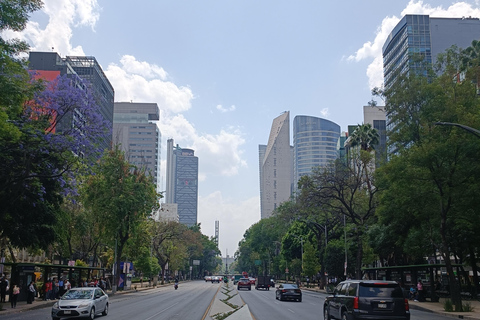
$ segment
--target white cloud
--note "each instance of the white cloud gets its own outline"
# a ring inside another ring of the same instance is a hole
[[[236,109],[235,105],[230,106],[230,108],[225,108],[221,105],[217,105],[216,108],[218,110],[223,113],[234,111]]]
[[[19,33],[7,31],[3,34],[7,39],[15,37],[27,41],[31,46],[32,51],[53,51],[58,52],[61,56],[72,55],[85,55],[81,46],[72,47],[71,40],[73,34],[72,27],[89,26],[93,29],[99,17],[99,13],[100,9],[97,0],[49,0],[44,2],[44,6],[42,10],[49,18],[47,26],[42,30],[39,24],[33,21],[29,21],[24,31]]]
[[[418,0],[411,0],[406,7],[401,13],[399,17],[395,16],[387,17],[383,19],[381,24],[377,29],[375,38],[373,42],[369,41],[363,44],[363,46],[352,55],[348,57],[348,60],[357,62],[362,60],[373,59],[367,69],[367,73],[370,88],[379,87],[383,84],[383,65],[382,48],[389,34],[404,15],[409,14],[427,14],[433,17],[460,17],[467,16],[480,17],[480,9],[473,8],[471,4],[464,2],[457,2],[446,8],[441,6],[435,7]]]
[[[164,81],[167,77],[167,73],[160,67],[156,65],[138,61],[133,56],[125,55],[120,60],[120,65],[112,63],[106,68],[105,73],[115,89],[115,101],[122,101],[149,102],[157,102],[161,110],[167,111],[167,114],[183,112],[191,108],[191,102],[194,97],[192,91],[187,87],[180,87],[169,81]]]
[[[222,252],[223,257],[228,249],[229,256],[233,256],[238,246],[238,242],[242,239],[245,231],[252,225],[260,220],[259,205],[260,201],[259,197],[253,197],[242,201],[238,203],[236,199],[225,199],[219,190],[205,197],[199,197],[199,221],[202,221],[202,232],[209,235],[214,236],[215,224],[216,220],[220,221],[219,230],[219,248]]]
[[[320,113],[322,116],[322,117],[326,118],[328,117],[330,113],[329,114],[329,109],[327,108],[323,108],[320,112]]]

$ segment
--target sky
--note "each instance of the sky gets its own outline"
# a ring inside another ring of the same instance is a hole
[[[192,148],[199,159],[198,220],[205,235],[215,236],[215,220],[219,220],[219,248],[224,256],[233,256],[246,230],[260,219],[259,170],[258,145],[267,144],[273,119],[285,111],[290,111],[290,122],[297,115],[315,116],[334,121],[346,132],[347,126],[363,123],[363,106],[372,100],[371,89],[383,84],[381,49],[387,36],[405,14],[428,14],[433,17],[480,17],[480,1],[359,0],[327,1],[302,0],[296,1],[274,0],[185,1],[171,0],[44,0],[43,10],[33,13],[25,31],[18,33],[7,31],[1,35],[5,38],[17,37],[27,41],[33,51],[55,51],[63,57],[70,55],[95,56],[115,90],[115,101],[156,102],[161,110],[161,118],[158,125],[162,134],[162,184],[159,189],[164,190],[167,139],[172,138],[181,148]]]

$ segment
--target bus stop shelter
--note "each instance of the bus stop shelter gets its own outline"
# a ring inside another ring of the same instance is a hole
[[[84,281],[91,278],[92,276],[101,277],[105,277],[105,268],[93,267],[47,264],[46,264],[36,263],[1,263],[6,267],[3,272],[8,273],[8,269],[10,269],[10,287],[12,288],[15,283],[20,289],[20,294],[17,301],[27,301],[27,296],[28,286],[31,281],[38,281],[42,284],[49,279],[68,279],[72,286],[79,286]],[[37,284],[37,289],[40,293],[42,290],[41,285]]]

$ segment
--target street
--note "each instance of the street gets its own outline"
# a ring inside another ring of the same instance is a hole
[[[194,281],[192,282],[180,282],[178,290],[174,290],[173,285],[134,293],[124,294],[118,294],[110,298],[110,306],[109,313],[106,317],[98,316],[95,319],[136,320],[186,320],[201,320],[217,291],[219,284],[213,284],[202,281]],[[51,319],[51,307],[2,316],[0,312],[0,319],[8,319],[23,320],[27,319],[38,320],[46,320]]]
[[[96,319],[135,320],[202,320],[208,308],[221,284],[200,281],[180,282],[178,290],[174,290],[173,286],[169,286],[124,294],[118,294],[110,297],[110,307],[108,317],[97,316]],[[303,302],[285,301],[275,300],[275,289],[268,290],[255,290],[253,287],[251,291],[243,290],[239,291],[239,295],[248,306],[255,320],[289,320],[293,319],[312,320],[323,319],[323,305],[325,294],[306,290],[302,290]],[[0,314],[0,319],[11,320],[23,320],[27,319],[38,320],[51,320],[51,307],[44,308],[7,315]],[[429,312],[417,310],[411,310],[411,320],[446,320],[452,318]]]
[[[289,320],[293,319],[312,320],[316,320],[323,319],[323,305],[326,294],[320,293],[302,290],[302,302],[288,301],[280,301],[275,299],[275,291],[272,287],[269,291],[263,290],[256,290],[252,287],[252,291],[247,291],[241,290],[239,293],[244,302],[247,303],[252,314],[256,320]],[[417,310],[411,310],[411,320],[446,320],[451,318],[428,312]]]

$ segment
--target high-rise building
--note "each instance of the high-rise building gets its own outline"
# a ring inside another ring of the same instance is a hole
[[[51,79],[60,75],[76,75],[85,81],[93,91],[96,100],[100,107],[101,116],[108,122],[107,133],[98,143],[101,149],[105,150],[111,148],[114,102],[114,90],[108,79],[105,75],[101,67],[94,57],[90,56],[68,56],[62,59],[56,52],[29,52],[29,69],[34,70],[42,74],[42,72],[48,75],[47,78]],[[62,118],[57,125],[59,131],[63,128],[70,128],[73,124],[75,120],[73,113],[69,113]]]
[[[292,194],[292,153],[290,143],[289,116],[289,112],[287,111],[281,115],[274,119],[272,125],[269,138],[267,145],[259,145],[259,162],[260,186],[261,219],[270,217],[275,209],[283,202],[289,200]]]
[[[302,176],[311,174],[314,167],[324,167],[330,162],[335,161],[338,156],[338,150],[340,135],[340,126],[332,121],[316,117],[302,115],[294,117],[293,128],[294,164],[294,177],[295,189],[297,189],[297,183]]]
[[[386,89],[391,85],[395,78],[396,71],[400,71],[400,73],[413,72],[426,75],[426,70],[424,65],[413,60],[412,57],[416,54],[424,57],[424,61],[428,63],[434,63],[438,54],[443,52],[454,44],[460,48],[465,48],[471,45],[472,40],[476,40],[480,39],[480,20],[477,18],[434,18],[427,15],[405,15],[395,27],[388,37],[383,47],[383,64],[384,82]]]
[[[152,176],[158,193],[160,190],[160,167],[161,133],[155,121],[160,121],[160,111],[156,103],[114,102],[113,133],[113,144],[120,144],[120,149],[125,152],[130,163],[146,169],[146,173]]]
[[[166,181],[166,188],[165,203],[169,204],[172,203],[177,203],[179,222],[190,227],[197,223],[198,191],[198,158],[194,154],[194,150],[179,147],[178,144],[175,148],[173,139],[167,139],[167,158]]]

